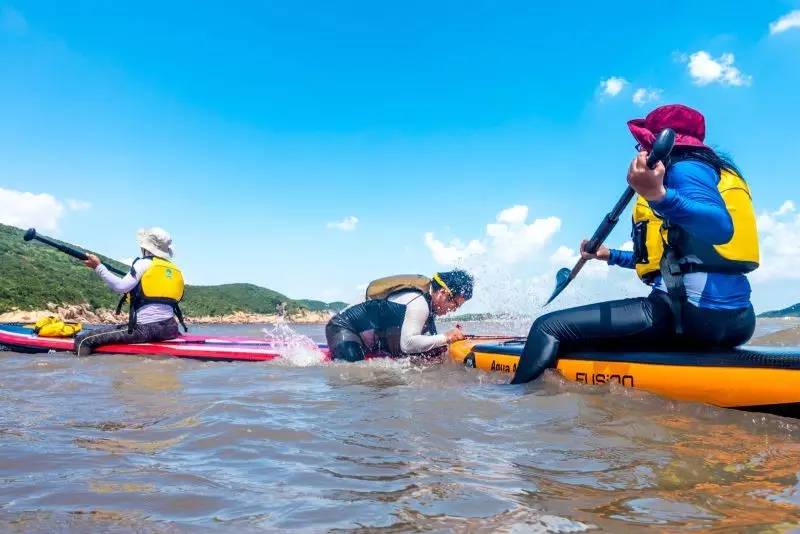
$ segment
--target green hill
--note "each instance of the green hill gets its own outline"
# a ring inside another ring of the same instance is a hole
[[[48,303],[61,304],[79,304],[87,302],[94,308],[115,308],[118,299],[93,272],[74,259],[52,248],[36,242],[23,242],[24,230],[0,224],[0,313],[16,308],[22,310],[45,309]],[[273,314],[282,302],[287,302],[286,311],[292,313],[304,308],[313,311],[342,308],[346,305],[340,302],[328,303],[312,300],[293,300],[282,294],[253,284],[239,283],[213,286],[187,286],[184,300],[181,306],[187,316],[222,315],[238,312]],[[109,258],[100,256],[105,264],[126,270],[127,266]]]
[[[188,316],[203,316],[208,315],[213,316],[226,315],[238,311],[266,314],[275,313],[280,303],[287,302],[286,311],[292,313],[306,307],[280,293],[256,285],[243,283],[212,286],[187,286],[185,298],[180,306]],[[321,310],[328,309],[322,305]]]
[[[798,303],[783,309],[765,312],[760,314],[758,317],[767,318],[795,317],[800,317],[800,303]]]
[[[294,301],[300,306],[308,309],[312,311],[320,311],[329,310],[340,311],[349,305],[345,302],[337,301],[328,303],[315,300],[301,299]]]

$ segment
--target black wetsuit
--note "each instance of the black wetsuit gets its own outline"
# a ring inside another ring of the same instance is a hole
[[[401,330],[405,319],[406,305],[394,302],[387,299],[367,301],[347,308],[332,318],[326,326],[326,338],[333,358],[352,362],[363,360],[367,353],[381,353],[394,357],[405,356],[400,347]],[[433,314],[431,313],[421,334],[436,335],[436,327]],[[430,297],[426,294],[419,293],[419,298],[426,298],[430,309]],[[365,338],[372,340],[368,346]]]
[[[581,350],[639,350],[643,351],[666,350],[728,348],[742,344],[749,340],[755,328],[755,316],[752,307],[730,310],[715,310],[688,305],[684,306],[682,336],[676,336],[669,296],[661,291],[653,291],[648,297],[628,299],[599,303],[553,312],[540,317],[532,325],[512,383],[523,383],[536,379],[546,369],[554,366],[558,355]]]
[[[663,350],[731,348],[749,340],[755,328],[755,319],[750,299],[750,286],[744,274],[704,272],[697,272],[684,275],[683,303],[673,312],[662,276],[652,280],[654,290],[649,297],[605,302],[554,312],[538,318],[531,328],[512,383],[523,383],[535,379],[547,368],[555,366],[557,355],[579,350],[630,350],[653,351]],[[692,160],[676,162],[668,167],[665,177],[668,193],[661,202],[649,204],[665,219],[677,225],[703,243],[712,244],[726,243],[733,237],[732,221],[717,187],[720,175],[714,168],[704,163]],[[611,250],[609,264],[634,269],[636,253]],[[681,329],[676,328],[675,314],[681,316]],[[636,229],[634,225],[634,249],[637,243]]]

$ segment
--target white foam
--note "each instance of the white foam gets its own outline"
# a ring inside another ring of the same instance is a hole
[[[291,366],[306,367],[321,364],[325,359],[325,355],[310,337],[297,333],[286,323],[284,319],[280,318],[275,324],[272,329],[263,329],[266,339],[273,343],[274,348],[280,356],[281,361]]]

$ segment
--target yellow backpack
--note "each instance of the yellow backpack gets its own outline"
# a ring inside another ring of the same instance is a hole
[[[35,324],[31,325],[36,335],[43,337],[72,337],[81,331],[82,327],[81,323],[68,323],[54,316],[48,316],[38,320]]]

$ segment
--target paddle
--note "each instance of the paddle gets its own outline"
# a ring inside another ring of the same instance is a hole
[[[629,185],[612,210],[608,213],[587,244],[585,250],[592,254],[596,252],[617,224],[620,216],[636,193]],[[662,131],[655,140],[651,151],[647,158],[647,165],[651,170],[655,167],[658,161],[665,161],[669,156],[673,148],[675,137],[674,131],[668,128]],[[556,286],[545,306],[556,298],[578,274],[588,260],[581,258],[572,269],[562,268],[556,273]]]
[[[524,337],[520,336],[496,335],[478,335],[466,334],[464,339],[471,340],[488,340],[511,339],[525,339]]]
[[[64,244],[55,241],[44,236],[38,235],[34,228],[30,228],[25,233],[23,237],[24,241],[28,242],[32,240],[36,240],[41,242],[82,261],[86,261],[87,257],[86,253]],[[120,276],[124,276],[128,273],[112,267],[106,266],[110,271]]]

